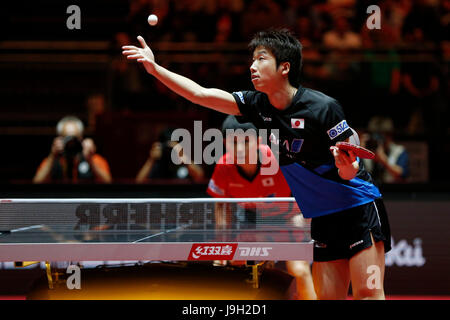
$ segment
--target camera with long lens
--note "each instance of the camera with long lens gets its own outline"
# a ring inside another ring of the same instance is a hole
[[[66,136],[63,141],[64,147],[63,151],[63,155],[68,158],[72,158],[76,156],[78,154],[82,152],[82,146],[81,142],[77,137],[73,136]]]
[[[369,138],[366,143],[366,148],[373,151],[377,149],[379,145],[382,145],[384,141],[384,138],[382,134],[376,133],[371,133]]]

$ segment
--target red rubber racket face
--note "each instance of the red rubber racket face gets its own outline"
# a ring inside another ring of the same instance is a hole
[[[337,142],[336,145],[340,150],[347,151],[353,151],[357,157],[362,158],[369,159],[373,159],[376,155],[371,151],[367,149],[357,145],[346,142]]]

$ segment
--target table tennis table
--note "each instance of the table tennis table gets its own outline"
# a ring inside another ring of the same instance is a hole
[[[64,261],[196,261],[231,260],[271,261],[312,260],[312,245],[309,222],[305,219],[299,224],[292,219],[301,215],[294,198],[237,198],[217,199],[207,198],[123,199],[4,199],[0,200],[0,261],[16,262],[39,261],[51,262]],[[225,204],[234,217],[238,212],[245,215],[250,210],[256,216],[252,224],[237,219],[231,224],[218,229],[215,220],[215,209],[217,203]]]

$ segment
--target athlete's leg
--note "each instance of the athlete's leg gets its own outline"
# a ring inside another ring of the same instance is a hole
[[[373,245],[359,252],[352,257],[349,262],[350,275],[353,295],[355,299],[385,299],[383,283],[384,283],[385,261],[385,254],[383,241],[374,242],[372,235],[371,236]]]
[[[312,272],[315,291],[319,300],[329,300],[346,299],[348,292],[350,280],[349,266],[349,262],[346,258],[337,260],[322,262],[313,262],[313,267]]]
[[[305,261],[286,261],[286,266],[289,273],[296,278],[297,290],[299,300],[316,300],[316,295],[312,278],[309,262]]]

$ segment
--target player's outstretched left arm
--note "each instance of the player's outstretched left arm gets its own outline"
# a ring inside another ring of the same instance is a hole
[[[129,45],[122,47],[124,55],[129,59],[134,59],[143,64],[147,72],[152,75],[174,92],[194,103],[226,114],[239,115],[240,113],[236,102],[231,93],[215,88],[205,88],[193,81],[185,77],[170,71],[156,63],[153,52],[142,37],[138,36],[141,47]]]

